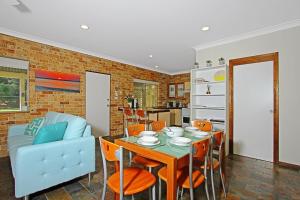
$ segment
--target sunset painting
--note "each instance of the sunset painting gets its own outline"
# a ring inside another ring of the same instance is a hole
[[[47,70],[36,70],[35,73],[35,78],[36,90],[39,91],[55,91],[72,92],[79,93],[80,91],[80,76],[78,75],[64,73],[45,71]]]

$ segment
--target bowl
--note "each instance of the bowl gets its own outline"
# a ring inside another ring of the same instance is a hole
[[[166,129],[165,133],[170,137],[176,137],[183,136],[184,131],[185,130],[179,127],[168,127],[170,128]]]
[[[155,143],[159,140],[158,139],[157,137],[149,136],[144,136],[140,138],[140,141],[144,143]]]
[[[140,136],[154,136],[158,134],[154,131],[142,131],[140,134]]]

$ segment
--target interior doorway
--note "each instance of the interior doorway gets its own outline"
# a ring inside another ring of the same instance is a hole
[[[86,71],[86,118],[87,122],[92,126],[92,132],[95,137],[109,135],[110,127],[110,86],[111,78],[109,74],[104,74],[93,72]]]
[[[229,65],[229,152],[233,154],[237,154],[278,163],[279,159],[279,131],[278,86],[278,52],[275,53],[267,54],[230,60]]]

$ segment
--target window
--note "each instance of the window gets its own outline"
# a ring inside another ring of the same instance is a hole
[[[7,112],[24,111],[28,111],[28,62],[22,60],[18,60],[9,58],[0,57],[0,112]]]
[[[157,106],[158,96],[158,83],[156,82],[140,80],[134,80],[134,97],[138,99],[138,101],[139,107],[144,109],[147,108],[151,108]]]

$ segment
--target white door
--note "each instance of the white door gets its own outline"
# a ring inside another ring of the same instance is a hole
[[[254,158],[273,162],[273,87],[273,61],[265,62],[241,65],[239,66],[234,66],[234,109],[234,125],[233,129],[234,153],[240,155]]]
[[[110,75],[103,74],[90,72],[86,72],[86,119],[88,123],[92,126],[92,132],[95,137],[103,136],[105,135],[109,135],[110,127]]]

